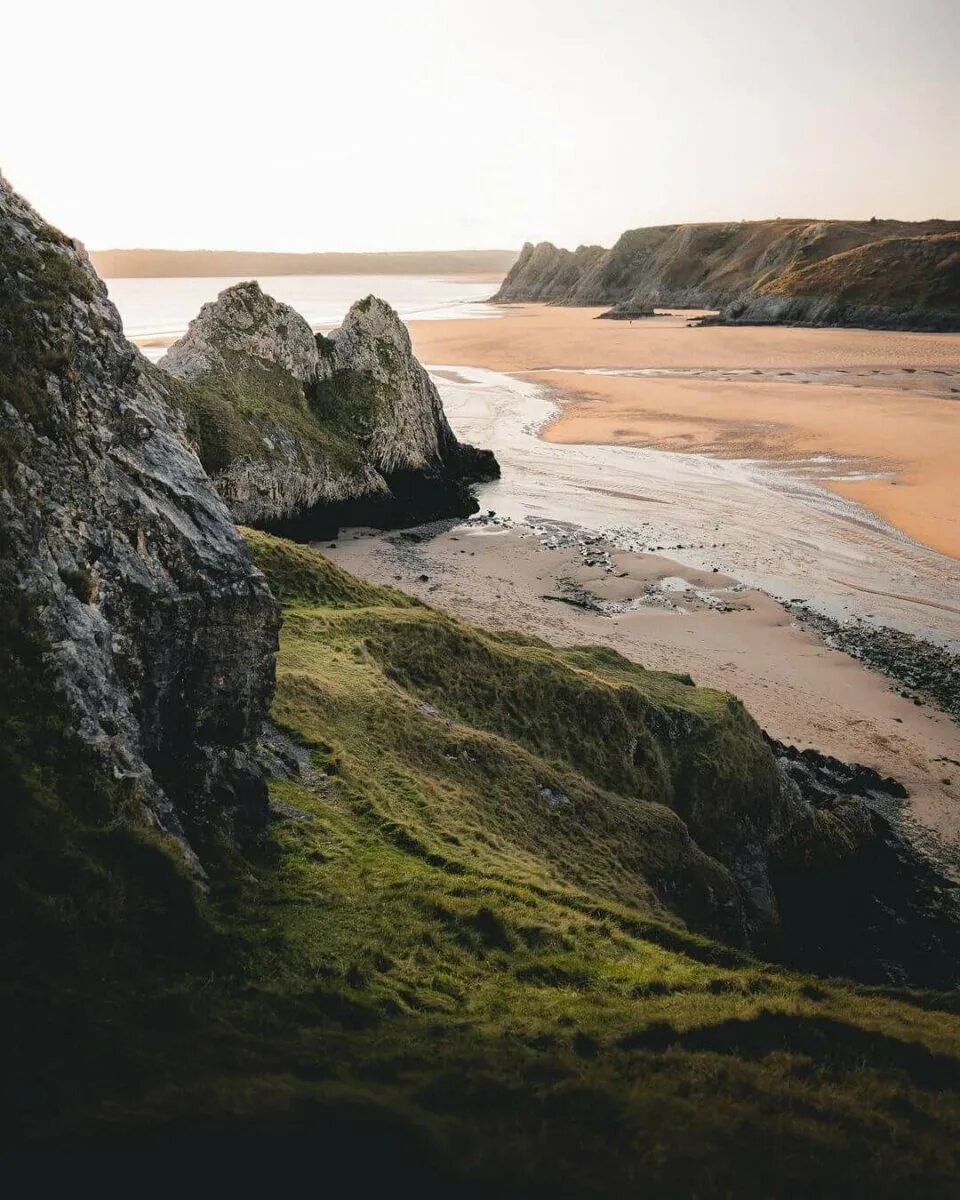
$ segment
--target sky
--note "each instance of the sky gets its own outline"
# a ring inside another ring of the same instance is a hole
[[[670,222],[774,217],[960,217],[960,0],[687,0],[335,0],[214,3],[208,0],[30,2],[7,6],[0,86],[0,170],[50,220],[92,248],[131,247],[246,249],[287,251],[512,248],[527,240],[609,244],[626,228]]]

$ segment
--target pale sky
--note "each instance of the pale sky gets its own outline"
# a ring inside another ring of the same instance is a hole
[[[47,218],[92,247],[228,248],[295,251],[517,247],[526,239],[610,244],[624,228],[668,222],[795,216],[960,217],[960,0],[582,0],[278,0],[226,3],[199,0],[26,2],[5,7],[0,75],[0,168]]]

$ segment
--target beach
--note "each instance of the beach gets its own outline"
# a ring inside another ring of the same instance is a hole
[[[960,648],[960,494],[953,475],[960,448],[960,336],[826,329],[691,327],[689,311],[629,322],[596,319],[602,309],[485,305],[473,280],[468,292],[431,297],[430,320],[412,315],[420,296],[411,291],[407,321],[416,355],[429,367],[457,436],[496,452],[504,476],[478,490],[485,517],[457,527],[387,534],[350,530],[322,551],[362,577],[396,584],[427,602],[485,626],[535,633],[552,641],[603,643],[650,667],[690,673],[695,681],[738,694],[770,736],[878,770],[907,786],[907,822],[944,846],[960,846],[960,728],[921,690],[859,662],[803,615],[809,611],[866,640],[891,628],[954,655]],[[337,280],[336,302],[344,304],[357,280]],[[456,316],[445,319],[441,303],[449,298]],[[314,308],[315,327],[330,327]]]
[[[734,459],[786,463],[818,461],[821,485],[866,507],[912,538],[945,554],[960,557],[960,490],[954,477],[960,449],[960,335],[771,327],[689,327],[689,312],[629,322],[597,320],[600,309],[520,305],[505,307],[499,320],[410,322],[415,351],[424,362],[480,367],[521,376],[549,386],[563,399],[562,411],[543,433],[554,443],[629,445]]]
[[[559,644],[604,644],[649,668],[688,673],[696,683],[736,693],[770,736],[850,762],[863,763],[902,782],[910,793],[903,812],[909,823],[947,847],[960,845],[960,727],[947,715],[898,693],[889,680],[827,644],[766,593],[741,586],[732,576],[692,569],[665,556],[602,549],[571,529],[567,537],[543,539],[528,529],[506,527],[476,519],[453,528],[402,533],[348,532],[322,552],[354,574],[402,588],[425,602],[492,629],[520,630]]]

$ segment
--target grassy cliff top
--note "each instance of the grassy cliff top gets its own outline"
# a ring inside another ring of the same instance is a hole
[[[692,845],[667,805],[668,764],[624,757],[615,714],[645,704],[706,727],[731,721],[729,699],[597,649],[555,650],[536,640],[475,630],[385,589],[358,582],[309,550],[251,533],[251,551],[285,605],[275,716],[302,766],[271,784],[276,820],[263,856],[246,881],[220,880],[210,908],[228,950],[218,967],[160,990],[144,1001],[135,1046],[121,1054],[126,1091],[106,1090],[80,1114],[78,1128],[109,1143],[118,1138],[174,1150],[226,1134],[229,1154],[258,1138],[309,1149],[329,1180],[415,1185],[426,1195],[451,1187],[514,1195],[738,1195],[938,1193],[955,1170],[960,1120],[960,1029],[954,1000],[932,994],[882,992],[775,968],[694,931],[709,903],[690,903],[699,888],[728,889],[725,871]],[[573,746],[575,727],[592,746]],[[745,746],[755,735],[738,725]]]
[[[758,289],[761,293],[803,296],[827,295],[848,303],[872,305],[914,305],[921,308],[954,307],[960,302],[960,231],[909,236],[890,236],[829,255],[809,265],[801,262]]]

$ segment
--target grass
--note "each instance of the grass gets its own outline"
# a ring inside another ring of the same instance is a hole
[[[330,377],[306,389],[281,367],[252,359],[229,349],[217,347],[226,368],[188,381],[160,373],[172,399],[184,415],[188,436],[207,472],[216,476],[239,460],[285,463],[291,457],[309,471],[316,470],[316,461],[332,464],[342,475],[353,476],[368,458],[367,443],[374,432],[384,405],[389,403],[388,388],[364,373],[351,370],[334,371]],[[318,346],[323,356],[329,354],[329,340],[318,334]],[[393,348],[382,342],[377,347],[381,357]]]
[[[913,236],[893,236],[841,251],[808,264],[801,261],[767,284],[757,287],[758,292],[791,296],[824,296],[853,304],[960,310],[960,234],[956,232]]]
[[[707,934],[733,889],[728,868],[694,845],[678,812],[690,780],[700,809],[723,792],[720,822],[757,821],[767,783],[758,732],[739,704],[596,647],[560,651],[534,639],[475,630],[390,590],[357,581],[310,550],[249,532],[251,550],[285,608],[274,715],[304,763],[270,785],[277,816],[261,854],[241,870],[221,870],[202,909],[213,943],[203,965],[125,980],[85,1048],[110,1044],[93,1079],[86,1058],[60,1055],[56,1115],[33,1113],[28,1134],[54,1144],[213,1152],[227,1161],[264,1146],[308,1154],[326,1182],[446,1194],[604,1196],[945,1195],[955,1180],[960,1132],[960,1025],[955,997],[864,988],[777,968]]]
[[[331,462],[346,474],[354,474],[363,456],[361,440],[364,430],[360,424],[335,420],[335,406],[321,407],[321,401],[309,401],[300,386],[282,368],[236,358],[224,376],[211,374],[189,381],[162,374],[164,386],[185,417],[187,435],[206,471],[212,475],[220,474],[240,459],[285,462],[287,453],[283,447],[293,444],[293,458],[307,470],[315,468],[314,458]]]
[[[520,258],[502,287],[513,299],[542,297],[553,302],[596,303],[688,302],[696,294],[719,305],[730,304],[747,294],[810,297],[841,304],[951,315],[960,309],[960,235],[954,222],[776,220],[664,226],[625,231],[610,250],[583,246],[576,253],[560,250]]]

